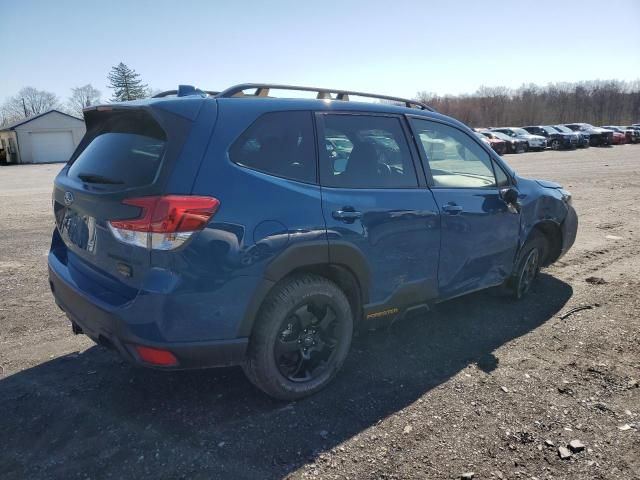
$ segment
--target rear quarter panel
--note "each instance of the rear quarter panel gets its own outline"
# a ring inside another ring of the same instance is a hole
[[[321,206],[319,186],[277,177],[237,165],[229,159],[228,147],[261,113],[269,111],[270,102],[264,102],[263,106],[239,101],[231,108],[224,108],[223,101],[219,104],[215,129],[210,140],[191,193],[195,195],[213,196],[220,201],[220,207],[205,229],[181,250],[172,252],[154,252],[153,264],[176,273],[180,280],[168,301],[176,312],[192,312],[191,317],[198,320],[194,327],[202,331],[202,335],[215,330],[217,338],[233,337],[238,334],[241,321],[255,292],[264,280],[267,265],[287,248],[302,242],[318,244],[328,259],[328,246]]]

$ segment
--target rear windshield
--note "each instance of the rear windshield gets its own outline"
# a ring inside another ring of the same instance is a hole
[[[141,111],[132,112],[106,112],[100,114],[100,119],[87,133],[83,148],[73,161],[68,172],[69,176],[86,183],[121,185],[128,188],[144,186],[153,182],[160,168],[166,147],[166,135],[159,125],[148,113]]]

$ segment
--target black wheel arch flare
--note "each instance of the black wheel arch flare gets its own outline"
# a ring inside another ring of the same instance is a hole
[[[347,242],[335,241],[330,246],[326,240],[320,240],[291,245],[282,252],[270,262],[266,269],[262,280],[256,289],[246,309],[238,330],[238,337],[246,337],[250,335],[254,322],[265,299],[276,283],[295,271],[307,268],[311,270],[321,267],[328,267],[335,266],[345,268],[350,272],[358,283],[360,303],[365,304],[369,302],[370,271],[367,260],[362,252],[355,246]]]

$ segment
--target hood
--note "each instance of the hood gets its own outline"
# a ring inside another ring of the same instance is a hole
[[[555,182],[543,180],[536,180],[534,181],[544,188],[559,189],[564,188],[559,184]]]
[[[590,133],[605,133],[603,134],[613,133],[613,131],[611,130],[605,129],[598,127],[595,127],[591,128],[587,128],[587,130],[586,131]]]

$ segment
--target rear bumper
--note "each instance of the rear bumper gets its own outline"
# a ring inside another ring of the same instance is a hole
[[[64,278],[64,266],[58,262],[55,256],[49,255],[49,282],[55,301],[73,323],[77,332],[79,329],[97,343],[114,349],[127,361],[144,366],[155,367],[142,361],[133,347],[139,345],[171,351],[178,360],[178,365],[164,368],[178,369],[204,368],[240,365],[244,360],[249,338],[239,338],[198,342],[173,342],[151,341],[134,334],[119,313],[119,309],[87,297],[68,280]]]

